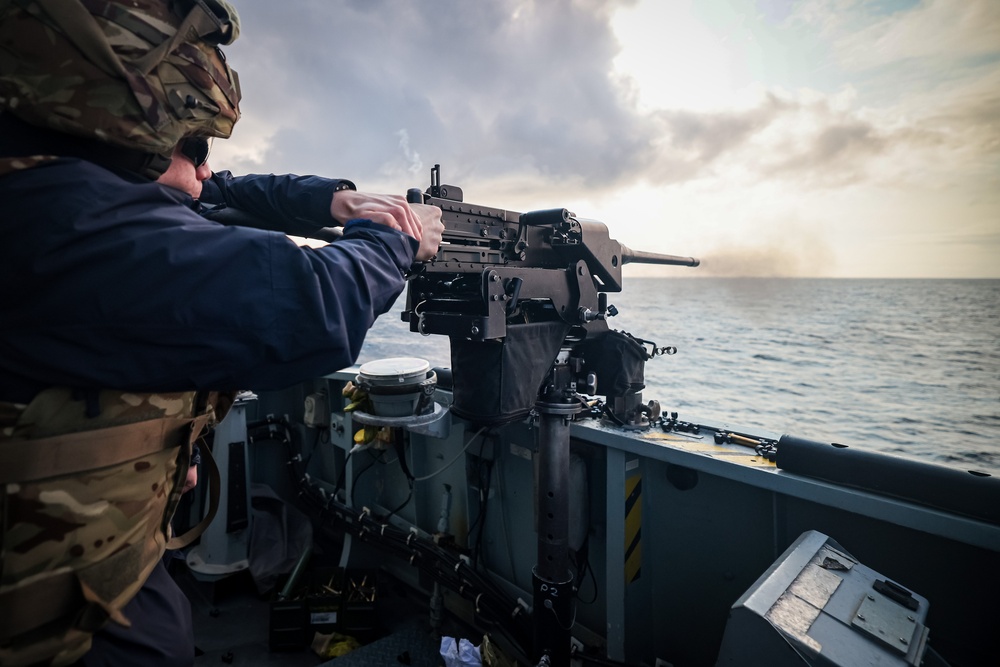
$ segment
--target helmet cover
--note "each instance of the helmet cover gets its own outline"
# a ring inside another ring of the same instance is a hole
[[[238,14],[223,0],[0,0],[0,107],[32,125],[166,157],[185,136],[229,137],[239,116],[240,90],[236,73],[228,65],[218,45],[233,43],[239,32]]]

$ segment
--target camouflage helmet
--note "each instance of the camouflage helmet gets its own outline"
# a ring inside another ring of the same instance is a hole
[[[225,0],[0,0],[0,108],[33,125],[168,159],[177,143],[186,136],[229,137],[239,116],[240,90],[236,73],[229,67],[218,45],[233,43],[239,33],[238,15]],[[162,171],[170,162],[160,158],[150,172]]]

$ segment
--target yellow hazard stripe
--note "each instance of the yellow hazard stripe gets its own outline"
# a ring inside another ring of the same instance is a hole
[[[642,506],[642,494],[641,475],[637,474],[625,481],[625,493],[626,497],[625,508],[625,583],[632,583],[640,577],[642,557],[641,540]]]

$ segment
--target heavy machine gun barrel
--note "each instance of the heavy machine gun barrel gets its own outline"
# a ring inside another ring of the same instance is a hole
[[[700,265],[700,260],[696,258],[656,253],[645,251],[635,251],[622,244],[622,264],[636,263],[645,264],[670,265],[696,267]]]

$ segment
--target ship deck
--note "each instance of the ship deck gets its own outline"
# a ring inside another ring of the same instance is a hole
[[[967,590],[989,600],[1000,596],[1000,525],[912,500],[788,472],[753,447],[739,444],[740,438],[774,443],[780,436],[734,425],[702,423],[682,429],[652,428],[632,431],[595,420],[583,420],[570,427],[571,545],[583,575],[576,595],[573,637],[612,664],[654,664],[658,659],[678,667],[714,665],[731,606],[804,533],[815,530],[831,537],[860,562],[929,600],[930,643],[954,667],[982,664],[992,658],[984,640],[1000,622],[997,609],[970,610]],[[510,600],[531,601],[532,571],[538,557],[535,519],[536,432],[531,423],[516,422],[483,431],[449,415],[450,427],[438,435],[407,434],[406,457],[415,483],[409,486],[393,450],[352,454],[353,419],[332,400],[329,422],[318,427],[303,418],[305,396],[336,396],[353,374],[349,370],[285,392],[262,393],[246,416],[249,423],[269,415],[286,415],[292,442],[255,442],[247,444],[247,479],[268,484],[291,503],[301,496],[303,479],[327,499],[335,495],[356,512],[387,516],[389,524],[430,544],[444,519],[453,545],[472,556],[477,568]],[[342,536],[358,528],[324,519],[319,561],[345,568],[380,567],[379,638],[330,664],[440,664],[438,639],[429,629],[433,580],[370,533],[362,540]],[[270,600],[238,577],[210,586],[182,571],[176,574],[193,603],[200,664],[312,666],[329,662],[307,649],[279,652],[268,649]],[[468,591],[444,590],[441,634],[480,642],[486,628]],[[289,478],[290,454],[306,472],[298,482]],[[738,437],[717,439],[719,431]]]

